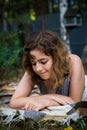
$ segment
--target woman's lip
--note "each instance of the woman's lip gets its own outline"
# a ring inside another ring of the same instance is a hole
[[[38,74],[43,75],[47,73],[48,72],[45,72],[41,73]]]

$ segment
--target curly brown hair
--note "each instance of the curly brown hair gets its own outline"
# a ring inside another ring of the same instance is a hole
[[[62,85],[63,84],[65,79],[68,74],[69,76],[69,56],[68,51],[66,47],[66,46],[63,41],[59,38],[57,33],[52,31],[43,31],[36,34],[30,38],[30,39],[26,44],[24,48],[23,62],[23,66],[26,72],[27,71],[31,77],[32,81],[36,84],[36,83],[38,84],[42,79],[33,71],[32,66],[30,60],[30,51],[36,49],[37,49],[42,52],[48,56],[51,56],[53,60],[53,76],[55,77],[53,77],[55,81],[55,85],[54,86],[58,87]]]

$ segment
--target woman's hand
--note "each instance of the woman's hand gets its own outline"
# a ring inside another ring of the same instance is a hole
[[[74,103],[74,102],[71,97],[65,96],[58,94],[53,94],[51,97],[51,99],[55,100],[57,102],[61,105],[65,105]]]
[[[69,97],[57,94],[46,94],[48,95],[35,96],[30,99],[25,105],[22,109],[27,110],[37,110],[37,111],[45,108],[49,106],[54,106],[65,105],[70,104],[75,102]]]
[[[45,108],[49,106],[57,106],[60,104],[54,100],[47,98],[43,98],[43,96],[41,96],[35,97],[37,96],[33,97],[30,101],[28,101],[22,109],[27,110],[37,110],[38,111]]]

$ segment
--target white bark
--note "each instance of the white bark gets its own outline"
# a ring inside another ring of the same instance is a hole
[[[64,16],[68,8],[68,5],[67,0],[60,0],[59,9],[60,7],[60,24],[61,30],[60,28],[61,32],[61,36],[64,42],[65,40],[66,44],[66,45],[69,51],[70,51],[69,40],[69,38],[67,36],[67,31],[65,27],[64,20]]]

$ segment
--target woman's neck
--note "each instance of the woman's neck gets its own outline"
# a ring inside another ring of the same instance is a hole
[[[47,79],[49,80],[45,80],[44,82],[46,89],[47,87],[48,93],[55,93],[56,89],[55,91],[55,80],[53,79]]]

